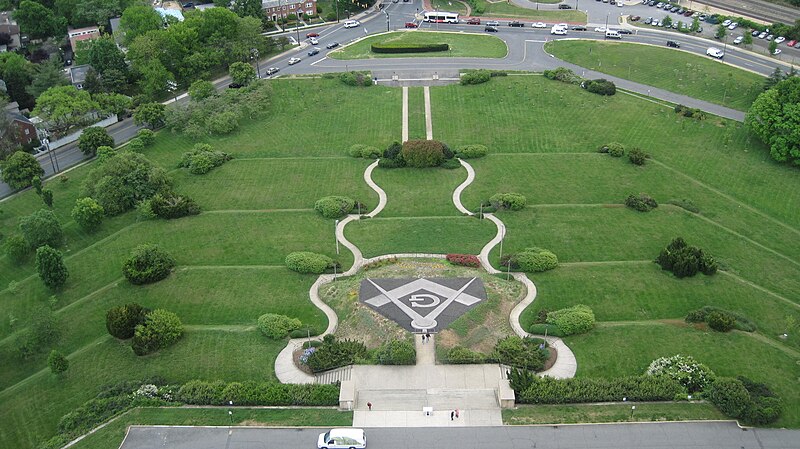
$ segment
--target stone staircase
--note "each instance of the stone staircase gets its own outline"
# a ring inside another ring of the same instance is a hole
[[[351,380],[351,376],[353,367],[351,364],[347,366],[331,370],[316,374],[315,379],[315,383],[320,384],[333,384],[339,382]]]

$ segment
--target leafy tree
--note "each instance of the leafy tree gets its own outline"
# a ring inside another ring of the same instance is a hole
[[[43,189],[41,193],[41,197],[46,206],[52,208],[53,204],[53,194],[52,190],[48,189]]]
[[[751,34],[749,33],[744,33],[743,38],[743,45],[747,46],[748,47],[752,46],[753,42],[753,38]]]
[[[233,83],[243,86],[248,85],[252,81],[256,79],[256,71],[250,64],[243,62],[235,62],[229,66],[229,73]]]
[[[778,43],[773,40],[769,42],[768,49],[770,55],[775,55],[777,49]]]
[[[135,111],[133,117],[136,125],[144,125],[151,129],[162,127],[165,124],[166,108],[164,104],[152,102],[154,103],[146,103],[139,106]]]
[[[233,6],[233,10],[238,16],[242,17],[246,17],[248,16],[258,18],[259,20],[264,16],[264,12],[262,8],[262,4],[261,0],[237,0]]]
[[[280,37],[274,39],[274,40],[281,51],[285,50],[286,46],[290,45],[291,43],[290,39],[288,37],[284,36],[280,36]]]
[[[61,252],[47,245],[44,245],[36,249],[36,266],[39,276],[47,287],[54,290],[62,287],[65,283],[69,275],[67,268],[63,260],[63,256]]]
[[[97,201],[89,197],[86,197],[77,199],[75,205],[71,212],[72,217],[82,229],[90,232],[96,230],[101,223],[104,215],[104,209]]]
[[[105,128],[97,126],[93,126],[84,129],[79,139],[78,146],[85,155],[90,156],[94,156],[98,147],[102,146],[114,146],[114,140],[112,136],[110,136]]]
[[[123,11],[125,5],[130,4],[128,0],[81,0],[76,2],[73,17],[75,22],[74,26],[85,26],[108,23],[109,19],[119,16]]]
[[[724,38],[727,34],[726,27],[725,27],[721,25],[719,26],[718,26],[715,34],[715,38],[720,40]]]
[[[36,65],[36,73],[33,78],[32,83],[26,88],[26,92],[35,97],[39,97],[43,92],[52,87],[59,86],[65,86],[70,84],[68,80],[63,74],[61,61],[55,58],[46,62]]]
[[[138,355],[145,355],[166,347],[177,341],[183,335],[183,326],[181,321],[175,313],[162,309],[157,309],[147,314],[145,323],[136,326],[132,344],[133,351]]]
[[[155,134],[152,130],[144,128],[146,129],[141,129],[137,131],[137,136],[136,138],[140,140],[144,146],[149,146],[155,143]]]
[[[173,75],[167,69],[159,60],[155,59],[147,62],[146,64],[137,66],[141,76],[138,82],[139,88],[146,97],[150,99],[156,99],[165,93],[167,88],[167,82],[174,79]]]
[[[764,90],[768,90],[775,86],[781,81],[786,78],[783,72],[780,67],[776,67],[769,77],[766,78],[764,84]]]
[[[121,17],[120,23],[121,27],[125,34],[124,42],[128,44],[132,43],[135,38],[148,32],[154,30],[160,30],[163,26],[163,21],[159,13],[148,5],[139,4],[131,6],[125,9]]]
[[[84,195],[94,198],[104,208],[106,215],[113,216],[131,209],[139,202],[150,198],[157,193],[169,193],[171,189],[171,182],[162,168],[155,166],[141,154],[133,152],[125,151],[110,158],[90,172],[83,186]]]
[[[100,92],[102,92],[103,88],[100,77],[97,73],[93,68],[89,67],[86,73],[85,78],[83,84],[83,89],[94,95]]]
[[[34,97],[29,94],[26,89],[32,82],[35,71],[34,65],[19,54],[12,52],[4,52],[0,54],[0,79],[5,81],[8,95],[11,101],[16,101],[22,108],[32,108],[34,105]]]
[[[106,326],[109,334],[119,339],[128,339],[134,336],[136,325],[144,324],[147,314],[150,313],[150,309],[145,308],[136,303],[131,303],[121,306],[113,307],[107,311],[106,318]]]
[[[123,274],[132,284],[139,285],[156,282],[167,277],[175,266],[175,260],[170,254],[156,245],[146,244],[136,247],[130,257],[124,262],[123,269]]]
[[[111,68],[102,73],[101,84],[104,90],[108,92],[120,93],[124,91],[128,84],[128,80],[126,72]]]
[[[16,263],[20,263],[26,258],[30,251],[30,248],[22,235],[13,235],[6,238],[4,244],[6,254]]]
[[[98,93],[93,95],[93,99],[97,102],[99,111],[109,114],[122,115],[131,107],[132,101],[130,97],[116,93]]]
[[[672,24],[672,20],[671,16],[665,16],[663,20],[662,20],[664,27],[670,27]]]
[[[62,17],[56,17],[52,11],[41,4],[31,0],[23,0],[13,14],[14,19],[17,21],[21,31],[26,32],[32,39],[43,39],[54,36],[60,36],[66,32],[66,20]]]
[[[86,122],[90,113],[98,109],[97,103],[92,100],[89,93],[69,85],[49,88],[37,99],[37,105],[32,114],[39,116],[52,124],[50,129],[58,133],[62,133],[73,127],[78,126]]]
[[[127,72],[128,68],[125,60],[125,56],[116,44],[112,36],[104,36],[100,38],[90,41],[87,53],[88,62],[102,77],[109,69],[117,70],[123,73]]]
[[[690,26],[690,30],[691,32],[695,32],[699,29],[700,25],[699,19],[698,17],[694,17],[692,23]]]
[[[14,345],[18,354],[23,358],[27,358],[36,353],[52,342],[58,339],[60,332],[57,319],[49,308],[43,307],[37,307],[31,313],[32,319],[27,329],[20,333],[15,340]]]
[[[53,374],[60,375],[67,371],[69,366],[69,362],[66,358],[61,352],[56,350],[52,350],[49,355],[47,362],[50,369]]]
[[[760,94],[750,108],[746,116],[745,123],[763,142],[769,146],[772,158],[780,162],[786,162],[796,165],[800,165],[800,135],[797,131],[800,127],[800,116],[797,112],[800,102],[800,77],[795,76],[782,81],[769,90]]]
[[[203,80],[198,80],[191,84],[188,90],[189,95],[192,100],[197,101],[201,101],[216,94],[216,89],[213,84],[209,81]]]
[[[2,180],[14,189],[21,189],[30,186],[34,177],[44,175],[44,171],[36,158],[31,154],[21,151],[17,151],[4,161],[0,161],[0,169],[2,169]]]

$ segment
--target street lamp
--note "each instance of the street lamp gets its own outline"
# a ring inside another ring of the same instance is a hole
[[[336,248],[336,252],[338,256],[340,252],[339,249],[339,243],[338,239],[337,232],[339,222],[338,218],[336,221],[335,219],[335,233],[334,233]]]
[[[251,48],[252,57],[255,61],[256,62],[257,74],[259,79],[261,78],[260,71],[259,59],[259,54],[258,49],[254,48],[252,50]]]
[[[177,89],[177,84],[175,81],[171,80],[167,80],[166,84],[167,88],[167,91],[171,93],[172,94],[174,98],[174,102],[177,102],[177,97],[176,93]]]
[[[42,139],[42,143],[46,146],[47,152],[53,168],[54,173],[58,173],[60,170],[57,160],[57,155],[54,156],[54,152],[51,150],[49,136]]]
[[[383,10],[384,15],[385,13],[386,18],[387,28],[387,32],[391,31],[390,30],[390,21],[388,13],[386,10]]]

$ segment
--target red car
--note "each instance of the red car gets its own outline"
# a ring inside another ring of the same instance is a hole
[[[418,26],[418,24],[414,22],[406,22],[405,24],[405,28],[417,28]]]
[[[798,41],[794,40],[791,40],[786,43],[787,46],[793,47]]]
[[[470,25],[480,25],[481,23],[481,22],[480,18],[469,18],[466,23]]]
[[[307,33],[306,37],[308,38],[315,37],[319,37],[319,34],[314,32],[309,32],[311,33]]]

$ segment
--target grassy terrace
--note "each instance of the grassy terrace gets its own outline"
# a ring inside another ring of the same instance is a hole
[[[587,19],[586,13],[582,11],[570,10],[539,10],[535,8],[522,8],[506,2],[489,2],[485,0],[477,0],[478,5],[483,7],[484,12],[480,14],[472,14],[484,17],[514,18],[543,21],[560,22],[586,23]],[[550,1],[546,0],[540,3],[557,3],[557,1]]]
[[[492,36],[480,34],[437,32],[420,30],[392,32],[368,37],[329,54],[331,58],[344,60],[382,58],[452,57],[502,58],[508,53],[507,45],[499,38]],[[446,52],[406,53],[397,54],[373,53],[370,46],[377,43],[406,44],[437,44],[444,43],[449,44],[450,49]]]
[[[647,45],[593,41],[573,41],[554,41],[545,45],[546,50],[558,58],[592,70],[623,78],[736,109],[746,111],[755,99],[763,90],[764,77],[754,73],[723,64],[715,60],[678,50]]]
[[[515,425],[559,424],[584,423],[635,422],[650,422],[697,420],[716,420],[727,419],[712,404],[704,403],[637,403],[635,412],[632,418],[630,404],[607,404],[602,405],[588,404],[520,406],[514,409],[504,409],[502,412],[504,424]]]

